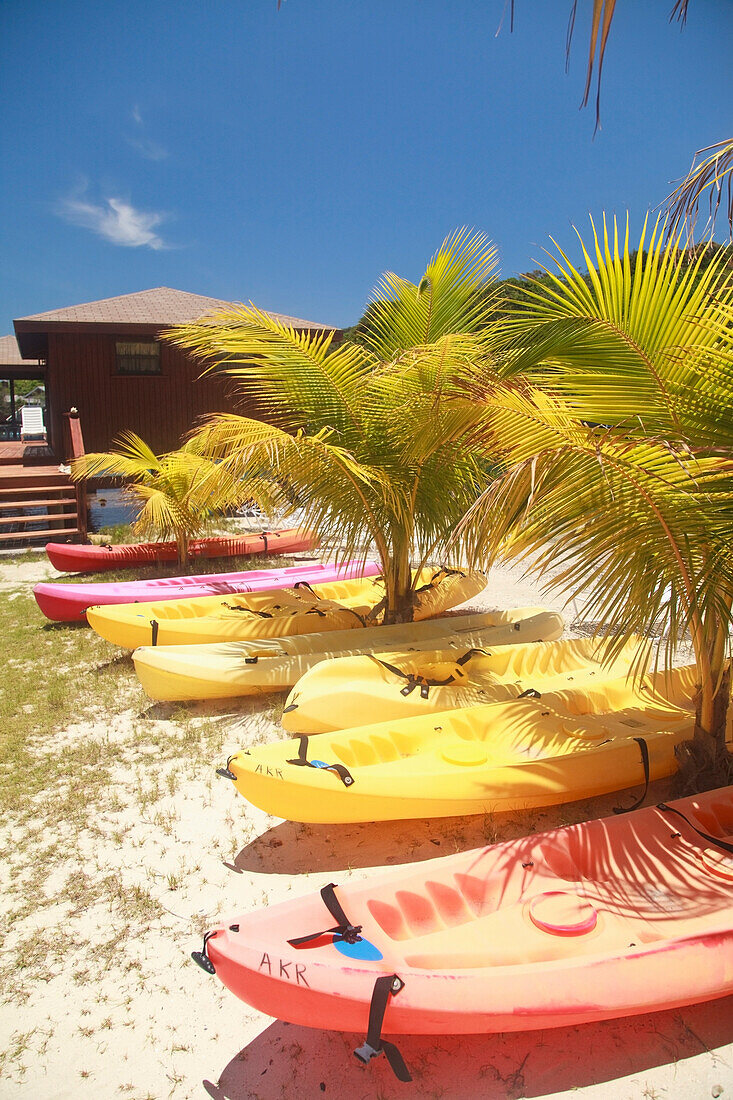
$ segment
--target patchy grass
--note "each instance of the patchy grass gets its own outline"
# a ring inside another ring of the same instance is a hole
[[[183,781],[201,783],[220,754],[225,734],[215,716],[197,716],[180,707],[164,719],[145,717],[150,705],[134,675],[131,658],[84,626],[47,623],[40,613],[31,592],[24,588],[8,592],[0,602],[0,654],[6,671],[0,687],[0,797],[5,813],[0,827],[7,877],[2,924],[13,933],[6,936],[0,990],[5,999],[21,1006],[31,996],[34,985],[51,981],[65,971],[84,984],[106,967],[120,964],[120,947],[166,913],[160,897],[183,890],[187,868],[181,856],[169,867],[166,842],[175,849],[177,816],[172,798]],[[21,1032],[4,1057],[19,1071],[33,1042]]]

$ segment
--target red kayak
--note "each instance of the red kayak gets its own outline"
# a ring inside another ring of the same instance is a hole
[[[64,572],[92,572],[116,568],[124,568],[177,560],[177,550],[175,542],[153,542],[136,544],[100,545],[48,543],[46,550],[50,562],[58,570]],[[220,558],[260,554],[277,554],[310,550],[317,544],[316,535],[303,529],[288,529],[280,531],[246,535],[238,537],[215,537],[192,540],[189,546],[190,558]]]

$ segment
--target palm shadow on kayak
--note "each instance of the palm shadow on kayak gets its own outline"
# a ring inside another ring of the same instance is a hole
[[[645,1015],[537,1031],[463,1036],[399,1036],[399,1046],[414,1078],[408,1092],[415,1097],[444,1097],[448,1100],[511,1100],[521,1097],[545,1097],[608,1082],[604,1095],[610,1100],[635,1095],[711,1095],[731,1075],[726,1053],[715,1052],[733,1039],[733,996],[717,1001]],[[264,1097],[379,1097],[390,1100],[406,1096],[405,1086],[396,1080],[384,1058],[373,1061],[368,1068],[361,1067],[351,1052],[363,1041],[363,1036],[330,1032],[275,1021],[230,1060],[216,1083],[203,1081],[205,1093],[214,1100],[247,1100],[254,1095]],[[697,1058],[688,1068],[684,1061]]]

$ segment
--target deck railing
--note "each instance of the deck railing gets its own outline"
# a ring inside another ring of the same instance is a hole
[[[75,407],[63,414],[63,427],[64,461],[68,464],[85,454],[83,436],[78,411]],[[87,492],[85,480],[74,481],[77,509],[77,526],[83,540],[87,539],[88,532],[87,521]]]

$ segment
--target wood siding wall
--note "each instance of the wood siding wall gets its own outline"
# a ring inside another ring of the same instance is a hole
[[[62,414],[74,406],[78,409],[87,452],[108,450],[114,438],[123,430],[132,430],[141,436],[157,453],[176,448],[183,437],[203,414],[235,410],[245,415],[255,415],[253,406],[248,408],[231,379],[212,373],[201,378],[202,366],[180,349],[161,342],[161,374],[147,376],[121,375],[116,372],[115,344],[118,339],[128,341],[137,337],[102,334],[52,333],[48,335],[47,394],[52,444],[57,455],[63,456]],[[137,339],[148,340],[153,338],[148,332]]]

